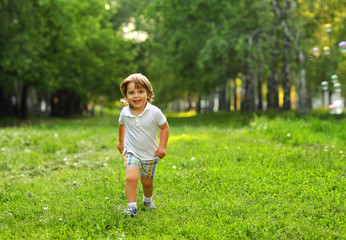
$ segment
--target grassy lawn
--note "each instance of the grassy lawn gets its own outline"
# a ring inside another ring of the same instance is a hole
[[[142,207],[142,192],[140,184],[138,190],[139,213],[134,219],[120,215],[126,206],[125,189],[125,171],[123,167],[123,157],[116,151],[117,135],[117,116],[111,116],[63,120],[50,120],[47,124],[36,120],[34,125],[24,125],[13,127],[0,128],[0,239],[247,239],[342,239],[346,239],[345,192],[346,148],[346,118],[312,116],[298,117],[291,113],[280,116],[247,116],[231,113],[221,113],[184,117],[169,114],[170,134],[167,156],[160,161],[155,180],[154,202],[158,209],[150,211]]]

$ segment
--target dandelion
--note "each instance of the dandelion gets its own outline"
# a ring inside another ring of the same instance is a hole
[[[340,154],[343,154],[343,151],[341,149]]]
[[[191,159],[193,162],[196,158],[195,157],[191,157]]]
[[[110,159],[108,158],[110,157],[106,157],[106,160]]]
[[[61,221],[64,219],[62,218],[57,219],[60,221]]]
[[[289,133],[287,133],[287,137],[291,137],[291,134]]]
[[[267,126],[264,126],[263,129],[266,130],[267,128]]]
[[[107,200],[109,197],[104,198]]]
[[[176,169],[176,167],[177,166],[173,165],[173,169]]]
[[[67,158],[62,159],[65,161],[67,161]]]
[[[77,166],[77,163],[74,163],[74,166]]]
[[[105,163],[104,166],[107,166],[107,163]]]
[[[58,138],[58,134],[56,132],[54,135],[55,138]]]
[[[44,209],[44,211],[48,210],[48,207],[44,207],[43,211]]]
[[[240,149],[239,145],[237,148],[238,149]]]

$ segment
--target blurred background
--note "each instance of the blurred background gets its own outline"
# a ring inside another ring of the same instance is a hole
[[[155,104],[169,111],[182,112],[235,111],[250,112],[274,110],[287,111],[295,108],[302,115],[313,109],[328,109],[333,114],[342,114],[345,103],[346,49],[346,5],[344,0],[157,0],[0,0],[0,117],[26,118],[31,117],[66,117],[81,114],[93,114],[96,108],[103,113],[103,108],[114,109],[121,108],[119,83],[131,73],[139,72],[145,74],[153,84],[155,95]]]

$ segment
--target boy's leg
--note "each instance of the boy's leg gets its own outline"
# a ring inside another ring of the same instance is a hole
[[[125,191],[128,203],[135,202],[137,201],[137,185],[140,175],[140,168],[137,166],[127,166],[126,169],[126,180]]]
[[[154,186],[153,182],[153,178],[145,177],[141,176],[141,184],[142,182],[144,196],[148,198],[152,197],[153,193],[153,186]]]
[[[153,192],[153,186],[154,186],[153,182],[153,178],[145,177],[141,176],[141,181],[143,188],[143,195],[144,193],[143,200],[144,206],[148,207],[150,209],[156,209],[156,207],[153,202],[152,198]]]

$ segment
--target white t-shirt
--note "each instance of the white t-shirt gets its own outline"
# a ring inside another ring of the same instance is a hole
[[[166,121],[166,118],[159,108],[147,102],[147,104],[143,112],[137,116],[133,115],[130,110],[129,105],[123,108],[119,118],[119,123],[126,126],[125,143],[124,142],[125,147],[124,152],[129,152],[133,154],[141,160],[151,160],[155,159],[155,154],[159,146],[158,143],[158,127],[163,125]]]

